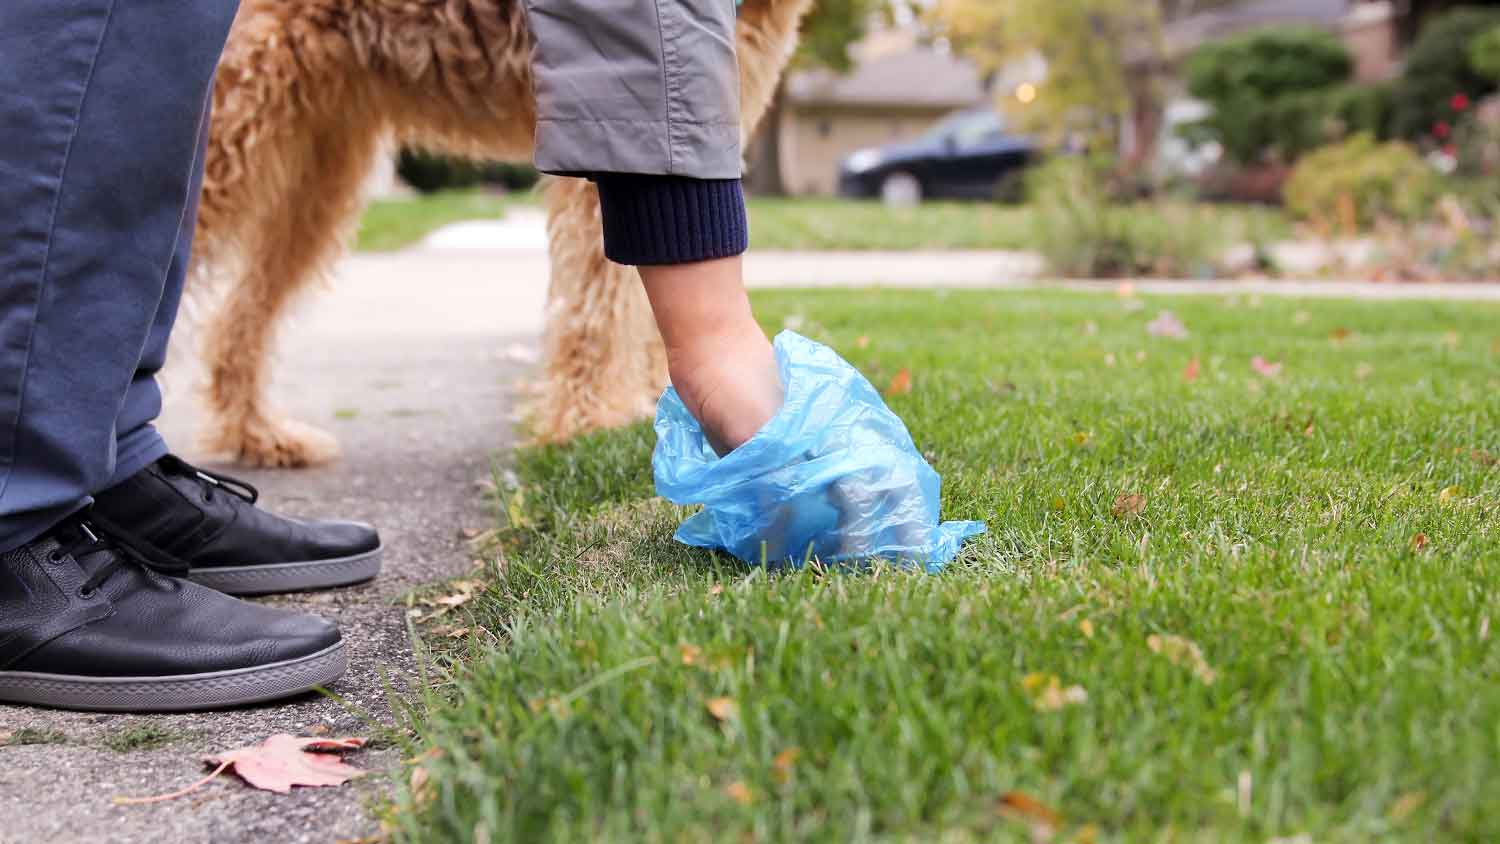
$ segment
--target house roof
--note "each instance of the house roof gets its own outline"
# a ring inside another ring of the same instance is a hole
[[[822,69],[795,73],[788,79],[787,94],[790,102],[806,105],[824,105],[939,108],[954,109],[970,106],[985,100],[986,90],[982,76],[975,64],[930,47],[914,46],[908,49],[866,57],[848,75]]]
[[[1250,1],[1192,15],[1169,24],[1165,33],[1169,51],[1174,54],[1184,53],[1207,41],[1263,26],[1300,23],[1331,28],[1338,26],[1354,4],[1349,0],[1248,0]]]

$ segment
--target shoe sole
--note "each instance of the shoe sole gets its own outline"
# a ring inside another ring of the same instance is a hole
[[[289,697],[330,683],[342,676],[348,665],[343,641],[323,650],[294,660],[242,669],[177,676],[103,678],[30,672],[0,671],[0,702],[41,706],[72,710],[116,712],[167,712],[226,708]]]
[[[383,547],[349,557],[311,561],[249,566],[200,568],[192,571],[187,579],[222,593],[238,596],[252,596],[317,590],[350,585],[371,580],[380,573]]]

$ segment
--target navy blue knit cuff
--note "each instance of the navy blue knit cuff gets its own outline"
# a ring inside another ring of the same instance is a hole
[[[748,249],[748,226],[741,180],[704,180],[673,176],[604,173],[594,177],[599,189],[606,257],[619,264],[642,266],[690,263],[740,255]]]

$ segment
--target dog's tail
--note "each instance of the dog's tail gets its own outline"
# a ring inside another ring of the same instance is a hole
[[[741,100],[743,114],[760,116],[766,112],[777,90],[783,73],[796,49],[802,21],[814,4],[814,0],[745,0],[740,9],[737,31],[737,48],[741,69]],[[747,136],[755,127],[747,125],[745,129]]]

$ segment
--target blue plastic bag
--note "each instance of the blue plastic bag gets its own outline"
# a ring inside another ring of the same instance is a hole
[[[903,422],[890,411],[869,381],[831,349],[786,330],[774,341],[785,397],[783,407],[752,439],[721,459],[712,449],[698,423],[670,386],[659,402],[655,426],[658,441],[652,458],[657,493],[676,504],[703,504],[705,509],[682,522],[675,539],[695,547],[721,549],[750,564],[801,564],[813,558],[827,563],[878,558],[916,564],[935,574],[958,553],[963,540],[986,531],[983,522],[939,522],[940,478],[917,450]]]

